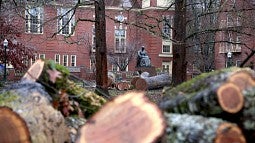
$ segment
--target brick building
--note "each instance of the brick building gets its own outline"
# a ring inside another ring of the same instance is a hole
[[[238,66],[251,54],[254,49],[255,44],[254,39],[255,38],[252,33],[254,33],[254,22],[255,16],[254,18],[255,10],[254,12],[255,4],[253,0],[249,1],[235,0],[229,0],[227,1],[222,1],[221,6],[222,4],[222,11],[219,15],[219,22],[218,27],[220,30],[216,33],[215,56],[215,68],[218,69],[231,66]],[[250,59],[246,62],[245,67],[250,67],[254,70],[254,66],[255,58],[253,54]]]
[[[25,2],[26,10],[20,10],[25,19],[20,19],[16,21],[24,31],[22,35],[17,40],[28,46],[36,48],[38,51],[35,56],[29,63],[33,63],[37,59],[41,58],[46,59],[50,59],[69,68],[72,73],[82,78],[87,79],[89,74],[95,70],[95,59],[94,55],[95,49],[95,21],[94,5],[81,4],[89,2],[85,0],[81,0],[80,6],[76,9],[71,9],[77,4],[77,0],[66,0],[65,3],[55,0],[42,5],[36,5],[36,2]],[[162,71],[166,71],[171,73],[172,61],[172,44],[170,40],[172,33],[170,26],[172,25],[173,9],[165,10],[168,5],[167,0],[147,0],[143,1],[129,0],[105,0],[106,8],[106,32],[107,50],[112,51],[116,54],[121,53],[127,53],[130,47],[138,51],[141,46],[145,46],[151,61],[152,66]],[[131,61],[126,69],[126,71],[134,72],[136,65],[136,56],[133,56]],[[108,62],[108,71],[117,71],[120,69],[117,66]]]

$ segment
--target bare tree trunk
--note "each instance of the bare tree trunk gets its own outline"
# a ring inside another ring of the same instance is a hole
[[[107,60],[106,37],[106,33],[105,14],[105,5],[104,0],[99,0],[95,1],[95,17],[96,21],[95,25],[96,33],[96,83],[97,85],[96,92],[101,95],[106,96],[108,97],[109,93],[108,92],[108,86],[107,79],[108,81],[107,70]]]
[[[174,37],[173,36],[174,41],[173,46],[173,67],[172,76],[173,74],[172,81],[174,86],[175,86],[181,83],[186,80],[186,71],[187,67],[186,58],[186,48],[185,44],[186,28],[186,8],[185,3],[186,5],[186,0],[176,0],[175,3],[175,10],[174,25],[174,29],[173,33]]]

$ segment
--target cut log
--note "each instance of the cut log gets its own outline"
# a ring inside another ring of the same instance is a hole
[[[119,90],[126,90],[130,89],[130,84],[127,82],[119,82],[116,84],[116,88]]]
[[[31,143],[31,140],[29,131],[27,126],[25,122],[17,113],[12,111],[10,108],[6,107],[0,107],[0,129],[1,127],[0,134],[0,142],[3,143],[19,143],[17,142],[24,143]]]
[[[28,70],[23,77],[23,79],[31,80],[32,81],[36,81],[40,76],[43,70],[44,65],[44,61],[40,59],[36,61]]]
[[[63,115],[58,111],[52,107],[50,103],[51,97],[46,93],[41,85],[36,82],[32,82],[27,80],[23,80],[23,81],[13,84],[7,87],[0,92],[0,106],[6,106],[10,108],[15,112],[25,121],[30,133],[31,142],[36,143],[61,143],[68,142],[69,140],[68,132]],[[6,128],[2,128],[2,132],[6,132],[10,129]],[[16,138],[17,136],[12,135],[12,138]],[[1,122],[1,124],[6,124],[6,122]],[[23,126],[21,124],[16,126]],[[10,118],[10,122],[12,122]]]
[[[222,108],[222,110],[227,112],[230,113],[236,113],[240,111],[243,107],[244,99],[243,93],[242,95],[240,88],[236,85],[232,83],[226,83],[222,85],[217,89],[217,98],[221,108]]]
[[[229,80],[231,81],[231,77],[234,76],[239,75],[243,73],[247,74],[252,79],[254,79],[255,75],[255,72],[249,68],[241,68],[234,67],[225,69],[219,70],[217,70],[212,72],[206,73],[204,73],[188,81],[181,84],[176,87],[172,88],[173,87],[165,88],[163,94],[169,97],[174,97],[178,95],[180,93],[192,93],[196,94],[196,92],[204,90],[207,88],[218,85],[219,87],[222,83],[223,84]]]
[[[228,78],[228,82],[229,82],[233,83],[239,87],[241,91],[242,91],[250,87],[251,87],[255,86],[255,83],[254,78],[251,73],[247,72],[248,71],[244,71],[242,72],[238,72],[234,74]]]
[[[136,82],[139,78],[140,80],[140,77],[133,77],[130,82],[132,86],[136,87],[135,86]]]
[[[31,66],[30,71],[35,71],[36,75],[37,75],[36,78],[30,78],[29,74],[28,74],[22,79],[27,79],[31,81],[35,81],[43,85],[48,94],[51,96],[53,104],[55,105],[59,104],[60,99],[59,95],[60,91],[66,91],[67,94],[73,97],[70,101],[75,101],[80,103],[80,106],[86,118],[87,118],[93,114],[101,108],[101,107],[106,101],[104,98],[91,91],[87,90],[86,89],[79,86],[79,85],[72,81],[68,79],[69,75],[69,70],[65,67],[61,65],[55,64],[55,62],[50,60],[39,60]],[[76,111],[73,111],[74,114],[78,113],[78,111],[74,110]],[[38,70],[42,72],[40,73],[36,71]],[[55,74],[48,74],[52,72]],[[61,74],[61,77],[57,76]]]
[[[239,77],[244,77],[248,80],[254,79],[253,78],[254,71],[249,70],[245,69],[239,69],[237,70],[228,70],[225,72],[222,71],[218,72],[214,75],[211,73],[207,76],[202,75],[194,79],[195,81],[189,81],[173,89],[168,90],[164,91],[164,94],[167,94],[161,102],[160,105],[161,108],[170,112],[183,113],[196,114],[200,114],[208,116],[220,116],[221,113],[223,117],[225,112],[234,114],[239,112],[243,107],[244,103],[244,96],[241,89],[251,87],[253,83],[252,81],[242,82],[246,84],[241,86],[236,82]],[[202,81],[205,81],[205,79],[211,79],[212,83],[207,85],[208,81],[204,87],[201,82]],[[250,74],[245,74],[249,71]],[[230,78],[233,76],[235,78]],[[200,85],[195,85],[197,83]],[[194,87],[194,90],[191,89]],[[198,81],[197,80],[202,80]]]
[[[178,114],[169,113],[165,114],[167,126],[166,131],[167,137],[166,135],[167,142],[172,143],[176,142],[181,143],[232,143],[236,142],[241,143],[246,143],[246,140],[242,132],[239,127],[235,124],[227,122],[217,118],[206,118],[201,116],[184,114]]]
[[[160,74],[162,75],[158,75],[150,77],[143,76],[143,78],[141,78],[137,79],[136,83],[135,84],[135,88],[138,90],[143,90],[163,88],[165,86],[169,86],[171,82],[171,77],[167,74]]]
[[[212,84],[207,84],[203,88],[199,88],[194,84],[200,81],[189,83],[189,81],[185,83],[186,89],[184,85],[179,85],[183,87],[181,88],[177,86],[172,90],[166,90],[164,93],[168,96],[165,95],[164,99],[159,103],[160,108],[168,112],[175,113],[180,113],[197,114],[209,117],[217,117],[237,124],[242,129],[247,140],[249,142],[255,139],[253,136],[252,139],[247,139],[254,135],[255,131],[255,111],[254,113],[255,105],[255,96],[254,75],[254,71],[246,69],[239,69],[236,71],[232,71],[228,69],[227,73],[221,72],[217,72],[217,75],[212,75],[210,72],[210,77],[202,76],[204,77],[196,77],[200,80],[205,81],[204,78],[209,79],[213,79]],[[191,90],[191,86],[199,90]],[[219,80],[220,77],[224,77],[224,80]],[[203,84],[198,84],[201,86]]]
[[[81,128],[80,132],[80,136],[77,141],[77,143],[103,143],[107,142],[112,143],[147,143],[154,142],[163,134],[165,125],[164,119],[163,115],[156,105],[152,103],[146,98],[142,92],[130,92],[119,96],[110,102],[109,102],[98,112]]]

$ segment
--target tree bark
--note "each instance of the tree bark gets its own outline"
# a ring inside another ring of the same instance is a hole
[[[173,68],[172,75],[173,77],[172,82],[174,86],[175,86],[185,81],[186,79],[187,62],[186,61],[186,47],[185,43],[186,33],[186,0],[175,0],[175,12],[174,21],[173,38],[174,42],[173,43]]]
[[[163,87],[166,86],[170,85],[171,81],[171,77],[167,74],[163,74],[159,75],[150,77],[143,76],[142,78],[137,79],[135,84],[135,88],[139,90],[145,90],[158,89]]]
[[[101,95],[105,96],[109,95],[108,90],[107,82],[108,78],[107,73],[107,57],[106,38],[106,33],[105,14],[105,5],[104,0],[98,0],[96,1],[95,2],[95,17],[96,23],[95,21],[96,37],[96,83],[97,85],[96,90],[99,95]]]
[[[182,113],[195,114],[204,116],[209,117],[215,117],[219,118],[235,123],[242,129],[244,134],[249,142],[255,139],[254,135],[255,131],[255,111],[254,113],[255,105],[254,106],[255,98],[255,90],[254,71],[249,69],[239,68],[235,68],[231,69],[226,69],[222,71],[217,71],[214,73],[208,73],[208,75],[203,75],[199,76],[191,81],[184,83],[175,89],[165,91],[166,96],[172,96],[164,99],[158,105],[164,110],[168,112],[175,113]],[[207,86],[201,88],[203,82]],[[210,82],[213,84],[206,84]],[[193,88],[195,90],[190,90]]]
[[[163,134],[165,125],[163,114],[161,112],[155,104],[149,102],[142,92],[131,92],[121,95],[105,105],[103,108],[90,119],[88,121],[81,129],[80,137],[78,138],[77,143],[103,143],[107,142],[112,143],[146,143],[155,142]]]
[[[38,143],[59,143],[68,142],[69,140],[68,130],[63,116],[60,112],[53,108],[50,102],[52,99],[44,90],[42,86],[38,83],[26,80],[13,84],[7,87],[2,91],[0,93],[0,106],[6,106],[10,108],[15,112],[18,113],[21,118],[25,121],[30,133],[31,142]],[[8,132],[9,128],[1,130]],[[12,138],[16,138],[18,136],[12,136]],[[22,128],[22,124],[18,126]]]
[[[232,114],[238,113],[243,107],[244,103],[244,96],[242,92],[243,90],[255,85],[254,79],[254,71],[246,69],[229,69],[226,71],[222,71],[214,73],[210,73],[206,76],[202,75],[198,77],[189,83],[183,83],[187,86],[181,85],[180,86],[175,88],[177,89],[168,90],[164,93],[169,97],[164,98],[160,104],[161,108],[170,112],[198,114],[209,116],[225,116],[225,112]],[[207,82],[204,82],[204,87],[202,88],[203,81],[207,80]],[[206,84],[210,82],[212,84]],[[241,80],[243,82],[238,82]]]
[[[241,143],[246,143],[245,137],[239,127],[235,124],[224,121],[220,119],[214,118],[206,118],[201,116],[182,114],[176,114],[170,113],[172,114],[165,114],[166,120],[166,121],[168,125],[166,129],[166,138],[167,142],[171,143],[175,142],[176,143],[226,143],[232,143],[236,142]]]
[[[38,60],[31,66],[25,75],[24,74],[23,80],[26,79],[26,80],[35,81],[41,84],[45,87],[45,89],[51,97],[53,99],[51,103],[52,103],[55,108],[60,108],[60,100],[62,100],[60,96],[60,92],[64,91],[68,96],[67,97],[69,101],[78,102],[79,102],[79,106],[81,109],[86,118],[87,118],[93,114],[101,108],[101,107],[106,101],[104,98],[91,91],[87,90],[86,89],[81,87],[74,82],[68,79],[68,69],[62,66],[58,65],[57,65],[52,61],[48,60],[42,61],[43,60]],[[61,73],[59,77],[54,77],[56,78],[54,83],[50,80],[52,76],[46,71],[50,71],[49,70]],[[79,111],[75,110],[74,109],[73,113],[77,113]],[[76,109],[78,108],[74,107],[72,108]]]

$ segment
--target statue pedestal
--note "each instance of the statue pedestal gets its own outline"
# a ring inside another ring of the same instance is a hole
[[[136,71],[138,71],[140,73],[144,72],[148,72],[149,74],[149,76],[153,76],[157,75],[156,70],[157,69],[153,66],[149,66],[151,67],[136,67]]]

